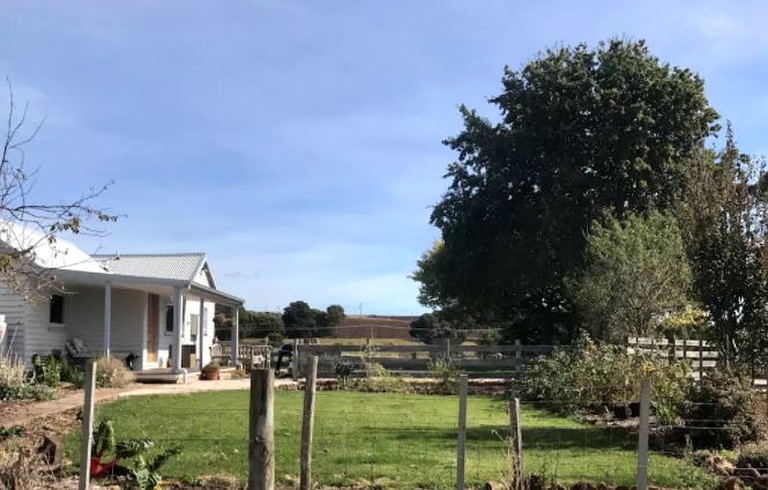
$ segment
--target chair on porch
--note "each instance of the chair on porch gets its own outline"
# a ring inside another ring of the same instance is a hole
[[[220,344],[216,343],[210,347],[210,355],[211,361],[216,361],[222,366],[229,366],[231,362],[231,358],[230,354],[225,352],[224,346]]]

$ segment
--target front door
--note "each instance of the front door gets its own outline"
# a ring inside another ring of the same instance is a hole
[[[147,334],[147,363],[157,362],[157,335],[159,311],[159,296],[154,294],[149,294],[148,311]]]

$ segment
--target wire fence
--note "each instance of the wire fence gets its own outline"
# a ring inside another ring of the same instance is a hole
[[[718,474],[726,475],[712,466],[723,462],[695,452],[700,440],[713,447],[734,431],[729,418],[722,416],[722,404],[688,402],[689,412],[699,415],[670,419],[660,412],[659,395],[651,388],[645,399],[634,394],[642,392],[639,385],[628,391],[626,399],[602,405],[597,401],[591,416],[576,412],[570,399],[520,399],[523,408],[515,418],[507,396],[467,395],[466,431],[460,423],[461,398],[454,395],[426,395],[332,390],[317,392],[312,452],[314,482],[332,487],[455,489],[461,472],[465,488],[482,488],[488,481],[513,482],[516,469],[522,467],[527,479],[568,484],[585,481],[640,488],[639,475],[647,470],[647,484],[667,488],[714,488]],[[94,420],[113,419],[118,438],[153,438],[157,443],[157,450],[180,445],[183,449],[162,471],[171,477],[197,479],[220,474],[231,475],[243,481],[249,474],[249,445],[255,440],[249,432],[254,414],[248,409],[250,392],[206,392],[191,396],[152,396],[127,399],[101,407]],[[299,484],[302,453],[302,424],[307,412],[302,407],[305,394],[301,391],[278,391],[274,396],[274,469],[279,485],[293,487]],[[751,465],[755,475],[768,470],[768,464]],[[591,391],[598,394],[609,387],[590,386]],[[514,441],[517,426],[521,428],[521,440]],[[761,393],[766,402],[762,409],[768,411],[768,393]],[[649,409],[642,413],[643,402]]]

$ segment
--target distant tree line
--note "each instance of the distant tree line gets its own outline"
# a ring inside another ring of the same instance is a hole
[[[296,301],[289,304],[282,313],[270,312],[257,312],[240,307],[238,317],[239,330],[241,338],[259,338],[268,337],[272,339],[324,337],[332,335],[334,328],[340,325],[346,317],[344,309],[341,305],[330,305],[324,310],[311,308],[305,301]],[[230,340],[232,326],[231,309],[217,305],[214,321],[217,337],[221,340]]]

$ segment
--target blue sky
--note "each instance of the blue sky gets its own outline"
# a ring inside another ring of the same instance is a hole
[[[440,142],[461,129],[456,105],[465,103],[493,117],[485,99],[498,93],[504,64],[517,68],[544,48],[621,36],[646,39],[652,51],[662,59],[695,70],[705,77],[708,97],[724,118],[732,120],[742,150],[756,154],[767,153],[763,138],[768,132],[768,35],[768,3],[756,2],[663,1],[547,2],[479,1],[297,1],[289,0],[128,2],[4,0],[0,13],[0,74],[12,80],[16,99],[31,103],[31,119],[48,118],[27,154],[29,165],[39,167],[35,195],[54,201],[70,199],[88,187],[116,181],[97,203],[127,217],[109,226],[106,238],[76,237],[83,250],[107,253],[206,251],[220,288],[246,299],[248,308],[276,310],[299,298],[318,308],[340,302],[349,312],[410,314],[423,311],[416,301],[417,285],[408,278],[418,257],[439,235],[428,223],[429,212],[447,184],[441,177],[454,156]],[[7,105],[7,93],[1,93],[0,108]]]

